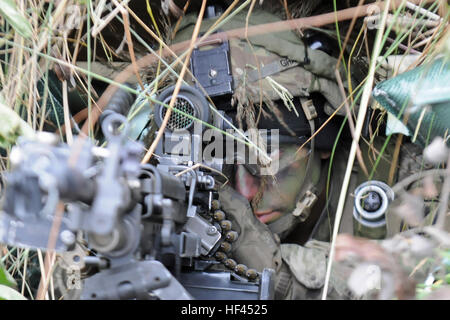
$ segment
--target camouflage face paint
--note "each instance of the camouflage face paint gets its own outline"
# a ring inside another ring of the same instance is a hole
[[[256,177],[250,174],[244,166],[239,165],[236,174],[236,183],[235,188],[252,203],[253,211],[260,221],[266,223],[273,222],[281,216],[289,213],[294,209],[297,196],[303,184],[304,178],[306,174],[306,167],[308,159],[308,151],[304,150],[296,154],[297,146],[290,146],[286,147],[281,147],[280,169],[276,175],[262,178]],[[254,201],[257,196],[257,201]]]

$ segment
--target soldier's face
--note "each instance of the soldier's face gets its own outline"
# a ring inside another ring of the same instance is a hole
[[[251,175],[243,165],[239,165],[236,171],[236,183],[235,187],[237,191],[247,198],[252,205],[253,211],[259,220],[264,223],[269,223],[274,221],[283,215],[291,213],[295,206],[296,199],[301,189],[306,172],[306,166],[308,158],[308,150],[302,150],[296,153],[298,147],[294,146],[281,146],[278,153],[279,169],[274,176],[265,176],[261,178]]]

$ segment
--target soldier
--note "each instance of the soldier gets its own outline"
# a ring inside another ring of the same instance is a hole
[[[303,144],[343,101],[335,80],[334,70],[337,60],[331,54],[329,47],[319,46],[319,50],[313,50],[292,31],[251,37],[248,42],[244,39],[229,39],[230,60],[234,86],[232,99],[235,109],[226,108],[228,116],[232,117],[242,130],[255,129],[279,129],[280,136],[279,149],[270,150],[274,160],[279,162],[278,170],[271,175],[260,174],[266,164],[259,156],[259,168],[236,164],[228,174],[234,185],[222,187],[219,191],[221,205],[240,236],[234,245],[231,254],[237,262],[260,271],[264,268],[273,268],[276,272],[275,281],[276,299],[297,299],[318,298],[325,279],[327,244],[311,240],[304,246],[281,242],[295,242],[304,244],[310,237],[324,208],[328,158],[343,119],[334,119],[308,143]],[[188,16],[184,17],[174,42],[190,39],[196,16]],[[264,11],[254,11],[250,18],[250,26],[280,20],[276,16]],[[221,28],[225,30],[243,27],[246,22],[246,13],[240,13]],[[206,31],[215,22],[215,18],[202,21],[202,30]],[[257,146],[265,148],[255,139]],[[297,234],[297,239],[292,238],[292,233]],[[339,297],[333,292],[330,297]],[[325,210],[331,208],[328,203]],[[303,225],[303,230],[296,228]]]

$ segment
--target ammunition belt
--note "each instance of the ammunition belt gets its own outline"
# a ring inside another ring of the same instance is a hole
[[[229,220],[227,220],[226,214],[221,208],[219,200],[212,200],[212,209],[211,214],[213,219],[218,222],[221,228],[222,240],[219,247],[215,253],[214,256],[216,260],[221,262],[226,268],[232,270],[237,274],[246,278],[251,281],[254,281],[258,279],[259,275],[258,271],[256,269],[248,268],[246,265],[237,263],[234,259],[230,258],[230,253],[231,255],[233,245],[237,240],[239,236],[238,232],[232,230],[232,222]]]

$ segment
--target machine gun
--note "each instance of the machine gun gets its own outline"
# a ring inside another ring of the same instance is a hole
[[[10,159],[13,170],[7,175],[7,183],[0,215],[0,242],[14,246],[47,249],[49,244],[49,236],[56,232],[53,249],[65,256],[66,268],[75,266],[81,272],[79,298],[87,299],[273,299],[272,269],[265,269],[260,272],[239,264],[226,256],[238,235],[220,207],[213,176],[199,170],[191,170],[181,161],[164,161],[164,153],[159,165],[139,164],[143,146],[138,142],[127,139],[128,124],[125,117],[117,112],[111,112],[100,123],[107,142],[107,148],[95,147],[89,140],[78,138],[71,147],[57,141],[57,137],[49,133],[39,133],[37,140],[21,140],[12,150]],[[58,208],[63,208],[60,226],[55,228],[55,218],[58,214]]]

